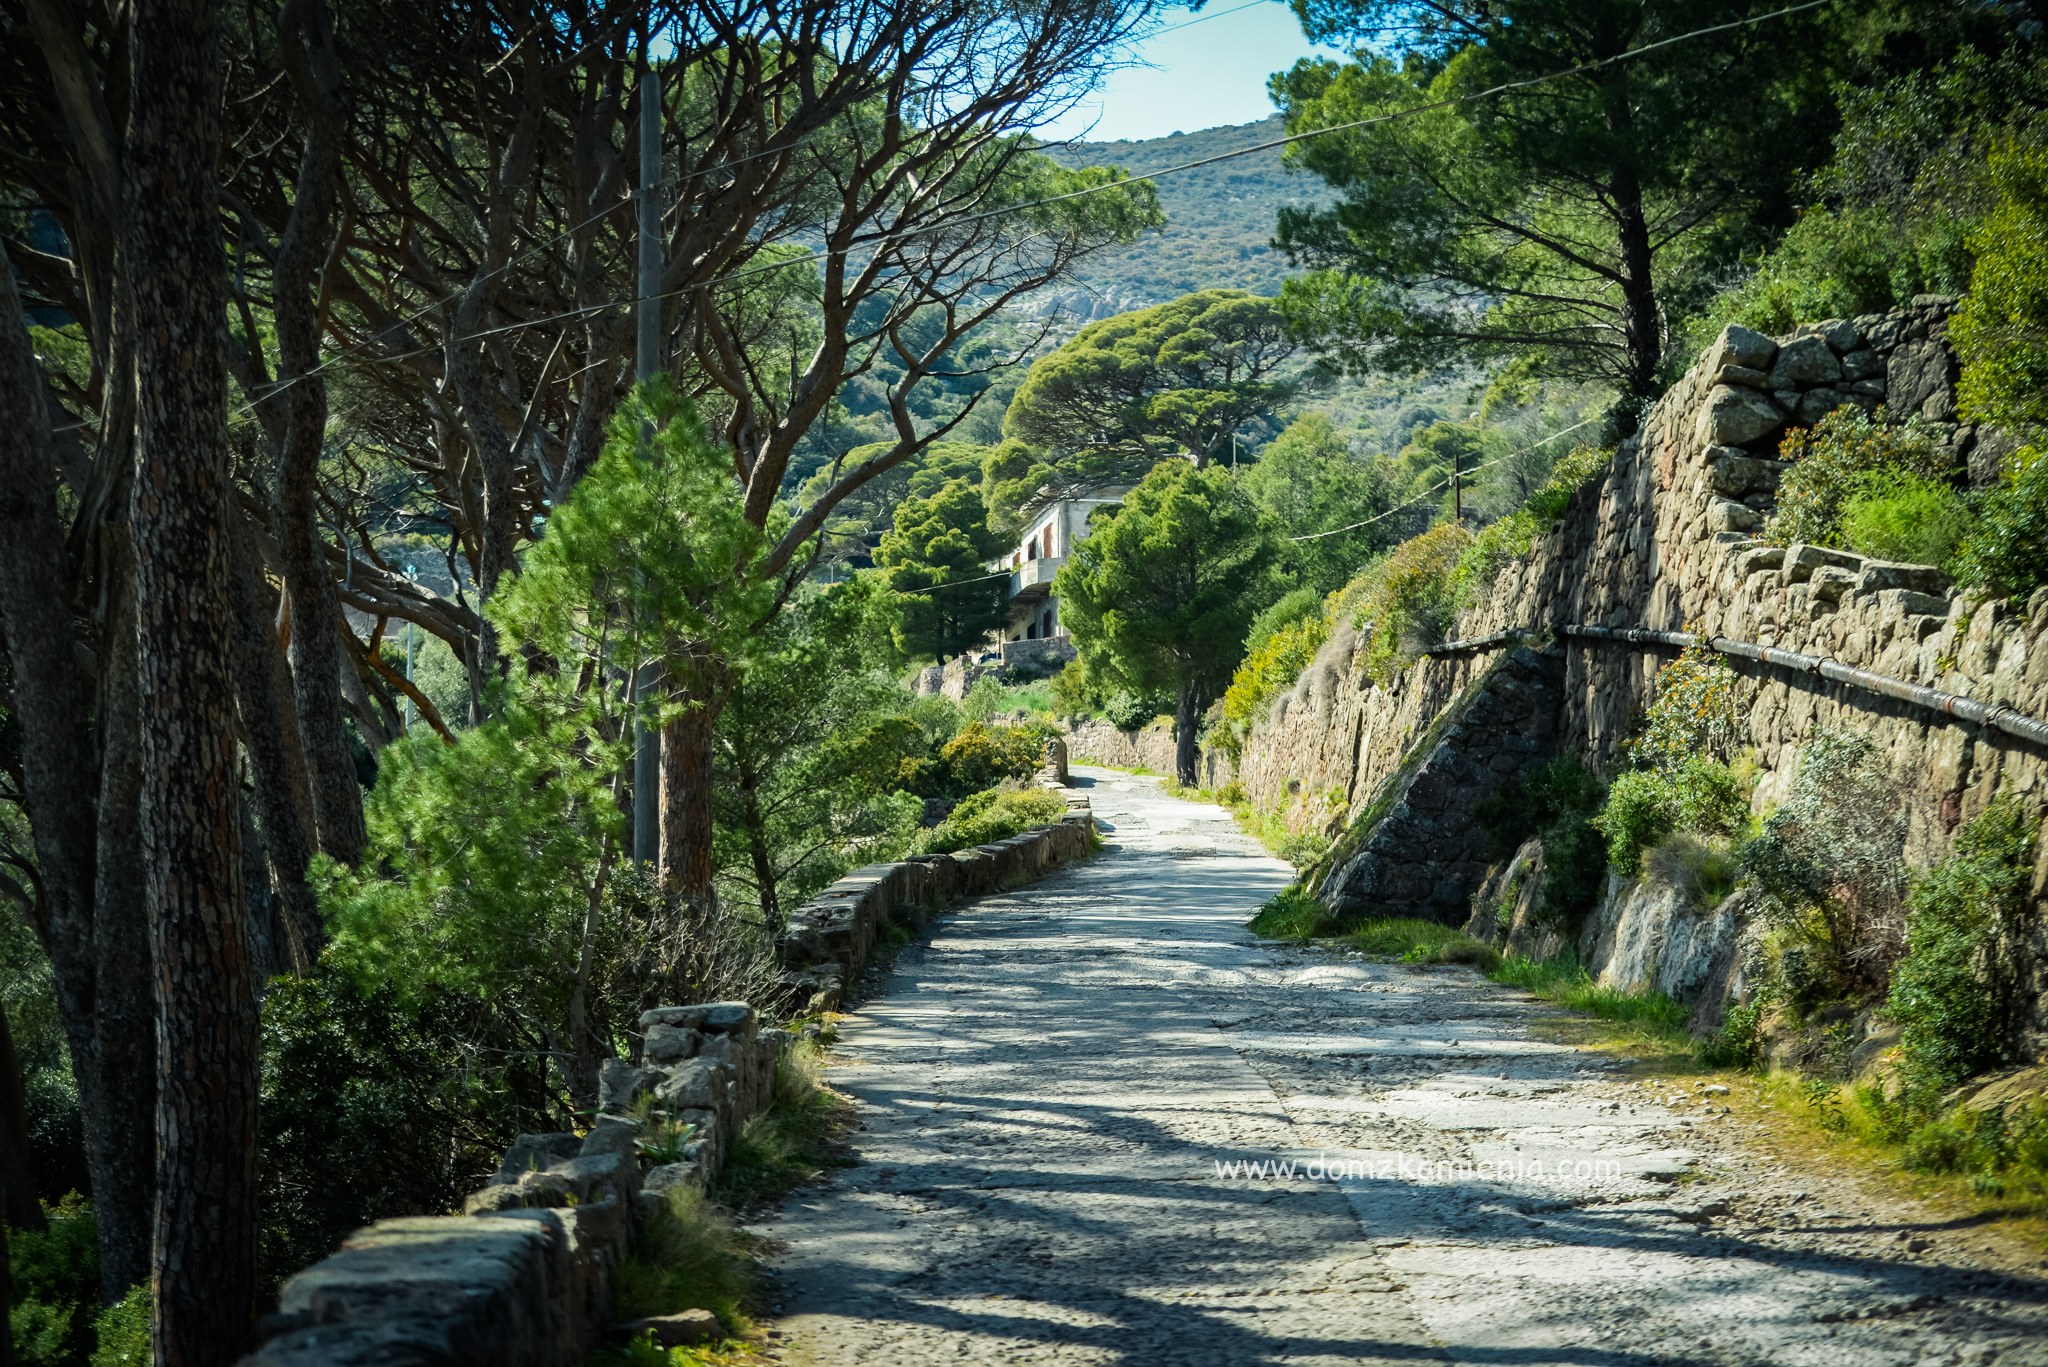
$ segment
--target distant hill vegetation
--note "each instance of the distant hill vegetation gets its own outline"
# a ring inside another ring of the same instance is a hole
[[[1284,169],[1279,149],[1274,149],[1162,178],[1156,182],[1169,225],[1130,248],[1092,258],[1075,282],[1043,291],[1031,301],[1036,311],[1058,310],[1082,321],[1167,301],[1206,287],[1240,288],[1266,295],[1276,294],[1288,270],[1285,258],[1268,246],[1281,205],[1312,203],[1325,195],[1318,178]],[[1046,150],[1065,165],[1113,165],[1140,177],[1284,136],[1285,127],[1277,115],[1261,122],[1139,141],[1079,142]]]

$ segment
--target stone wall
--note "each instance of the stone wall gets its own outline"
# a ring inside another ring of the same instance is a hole
[[[1140,729],[1124,731],[1097,717],[1069,722],[1065,738],[1073,761],[1173,776],[1176,768],[1176,750],[1172,720],[1159,717]],[[1237,767],[1227,753],[1206,745],[1200,749],[1198,764],[1201,787],[1219,788],[1237,778]]]
[[[285,1281],[276,1314],[265,1320],[266,1342],[245,1362],[266,1367],[339,1367],[343,1364],[434,1363],[516,1364],[549,1367],[582,1362],[607,1326],[614,1278],[635,1229],[680,1184],[703,1184],[716,1175],[740,1126],[767,1106],[786,1032],[759,1029],[753,1007],[739,1002],[660,1008],[641,1014],[642,1065],[608,1059],[602,1074],[600,1111],[587,1133],[520,1135],[490,1182],[464,1202],[464,1215],[383,1220],[348,1237],[338,1252]],[[675,1161],[649,1167],[639,1151],[650,1096],[655,1115],[695,1127]]]
[[[956,701],[963,701],[971,687],[984,677],[1003,681],[1006,676],[1022,673],[1034,677],[1047,677],[1078,656],[1070,636],[1059,636],[998,642],[938,665],[926,666],[913,680],[913,691],[920,696],[941,695]]]
[[[465,1199],[463,1215],[383,1220],[349,1237],[338,1252],[287,1280],[251,1367],[368,1367],[372,1364],[474,1364],[483,1367],[566,1367],[584,1360],[609,1323],[613,1281],[639,1221],[655,1215],[675,1187],[705,1185],[719,1173],[740,1128],[772,1101],[777,1062],[791,1035],[760,1027],[752,1004],[732,1002],[657,1008],[639,1016],[640,1063],[611,1059],[602,1064],[599,1111],[588,1132],[518,1136],[489,1184]],[[779,944],[790,1001],[810,1011],[837,1009],[868,960],[877,934],[890,917],[920,916],[954,901],[1026,883],[1092,850],[1094,825],[1085,797],[1071,794],[1061,822],[971,850],[860,869],[794,912]],[[693,1126],[676,1154],[642,1152],[649,1124]]]
[[[1032,882],[1051,870],[1086,855],[1093,849],[1094,823],[1086,797],[1069,792],[1066,815],[1058,823],[973,849],[862,868],[829,886],[792,914],[777,944],[791,1001],[809,1012],[839,1009],[870,958],[877,935],[890,919],[915,921],[961,898],[983,895]]]
[[[1774,505],[1780,440],[1789,424],[1814,421],[1841,403],[1920,413],[1953,461],[1959,481],[1990,482],[2013,443],[2002,433],[1957,424],[1953,388],[1957,366],[1944,338],[1951,300],[1926,297],[1893,314],[1815,324],[1776,341],[1731,328],[1650,412],[1639,435],[1619,447],[1604,475],[1581,490],[1529,556],[1510,565],[1450,630],[1459,640],[1570,623],[1696,631],[1805,653],[2048,718],[2048,590],[2020,610],[1959,594],[1934,571],[1808,547],[1767,547],[1752,537]],[[1490,665],[1487,651],[1425,658],[1381,689],[1359,667],[1360,640],[1341,630],[1250,735],[1239,777],[1253,801],[1334,835],[1368,812],[1435,718]],[[1755,796],[1759,809],[1781,798],[1793,778],[1800,746],[1824,726],[1855,729],[1876,742],[1908,784],[1909,858],[1923,864],[1946,849],[1951,832],[2003,790],[2041,806],[2048,754],[2020,739],[1802,673],[1737,659],[1748,737],[1761,769]],[[1606,770],[1653,696],[1655,675],[1671,652],[1615,643],[1557,640],[1563,673],[1556,742]]]

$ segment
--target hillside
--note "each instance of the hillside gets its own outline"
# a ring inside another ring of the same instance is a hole
[[[1128,249],[1099,257],[1068,286],[1043,292],[1032,301],[1040,312],[1057,307],[1084,321],[1164,301],[1201,288],[1232,287],[1275,294],[1288,270],[1286,260],[1269,246],[1278,209],[1285,204],[1310,202],[1320,196],[1321,183],[1313,177],[1285,169],[1278,148],[1160,179],[1157,184],[1169,225]],[[1113,165],[1140,176],[1283,136],[1285,128],[1277,115],[1261,122],[1139,141],[1079,142],[1047,150],[1067,165]]]

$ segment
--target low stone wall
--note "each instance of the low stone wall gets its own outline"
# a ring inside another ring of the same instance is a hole
[[[1132,732],[1118,729],[1103,719],[1069,721],[1065,739],[1074,762],[1099,764],[1115,768],[1146,771],[1172,777],[1176,769],[1176,746],[1171,719],[1159,718]],[[1206,745],[1199,751],[1198,768],[1201,787],[1219,788],[1237,778],[1237,767],[1228,754]]]
[[[243,1362],[254,1367],[368,1367],[372,1364],[476,1364],[480,1367],[564,1367],[584,1361],[609,1323],[614,1280],[639,1222],[657,1213],[677,1186],[708,1184],[720,1171],[740,1128],[772,1101],[776,1064],[791,1035],[760,1027],[753,1005],[732,1002],[656,1008],[639,1016],[641,1063],[607,1059],[601,1073],[600,1110],[587,1133],[519,1135],[490,1183],[464,1200],[464,1215],[383,1220],[352,1235],[338,1252],[287,1280],[262,1346]],[[1087,800],[1075,793],[1061,822],[976,849],[859,869],[794,912],[780,943],[791,999],[811,1010],[836,1009],[868,960],[876,935],[891,915],[927,913],[954,901],[1026,883],[1089,852],[1094,828]],[[642,1151],[649,1124],[693,1126],[686,1142],[659,1164]]]
[[[942,665],[930,665],[919,672],[913,682],[913,690],[920,696],[941,695],[956,701],[963,700],[975,683],[986,676],[999,679],[1013,671],[1027,671],[1035,677],[1047,677],[1078,656],[1070,636],[1062,636],[1002,642],[975,652],[972,656],[959,656]]]
[[[889,918],[918,919],[953,902],[1026,884],[1092,850],[1095,824],[1086,797],[1069,792],[1066,815],[1058,823],[972,849],[861,868],[832,884],[792,914],[777,944],[790,1000],[808,1013],[838,1009],[869,960],[877,934]]]
[[[641,1014],[642,1066],[609,1059],[603,1067],[600,1112],[587,1133],[520,1135],[490,1183],[465,1200],[463,1215],[382,1220],[349,1237],[338,1252],[285,1281],[277,1313],[264,1322],[268,1340],[245,1363],[276,1367],[448,1363],[561,1367],[584,1360],[608,1324],[613,1282],[639,1220],[654,1212],[676,1185],[705,1183],[716,1175],[740,1126],[767,1106],[786,1032],[759,1029],[753,1007],[739,1002],[658,1008]],[[653,1116],[695,1126],[675,1161],[649,1167],[640,1150],[649,1097]]]

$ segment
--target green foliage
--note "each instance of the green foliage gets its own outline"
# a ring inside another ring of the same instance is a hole
[[[929,496],[909,496],[897,508],[892,529],[881,538],[875,562],[886,571],[885,581],[897,600],[896,644],[911,659],[950,657],[978,643],[1002,621],[1006,592],[1005,580],[991,577],[985,563],[1003,547],[989,526],[981,492],[968,480],[955,478]]]
[[[992,725],[978,721],[969,724],[940,748],[939,755],[947,770],[950,786],[956,792],[978,792],[1005,780],[1029,779],[1043,762],[1045,743],[1052,736],[1051,728],[1035,723],[1016,726]]]
[[[70,1067],[67,1039],[59,1013],[51,966],[33,929],[12,899],[0,898],[0,1011],[4,1011],[15,1050],[24,1093],[30,1156],[40,1197],[51,1200],[89,1185],[75,1083]],[[19,819],[18,808],[0,808],[0,847],[27,848],[28,838],[25,821],[17,828],[9,828]],[[11,724],[0,704],[0,732]]]
[[[152,1360],[152,1343],[150,1326],[151,1310],[148,1287],[136,1286],[121,1301],[100,1311],[96,1323],[97,1344],[90,1361],[90,1367],[148,1367]]]
[[[1354,580],[1342,592],[1332,616],[1349,609],[1354,626],[1370,629],[1370,640],[1362,661],[1366,672],[1384,686],[1412,662],[1422,647],[1441,642],[1458,609],[1456,570],[1473,540],[1472,534],[1455,523],[1443,523],[1395,548],[1384,560]]]
[[[1688,648],[1658,672],[1656,697],[1648,710],[1643,728],[1627,748],[1632,763],[1652,769],[1674,769],[1698,755],[1726,760],[1731,756],[1742,726],[1735,704],[1735,673],[1726,659],[1698,644]]]
[[[546,536],[524,556],[520,573],[493,597],[488,613],[511,643],[539,650],[556,661],[633,660],[670,657],[682,642],[736,664],[745,662],[759,626],[773,615],[777,586],[752,573],[753,562],[778,533],[779,520],[760,530],[747,520],[728,455],[707,437],[693,407],[659,379],[638,386],[613,420],[603,453],[569,498],[549,519]]]
[[[44,1205],[47,1228],[41,1231],[15,1229],[8,1231],[7,1250],[13,1303],[8,1315],[17,1361],[28,1367],[78,1367],[89,1360],[94,1348],[95,1320],[99,1295],[99,1267],[94,1216],[90,1205],[73,1192],[54,1205]]]
[[[1949,484],[1902,473],[1866,479],[1841,506],[1841,527],[1844,540],[1853,551],[1883,560],[1935,566],[1949,566],[1959,545],[1972,530],[1972,512],[1962,496]]]
[[[1234,433],[1272,414],[1298,391],[1300,381],[1285,369],[1298,347],[1273,301],[1238,290],[1212,289],[1086,325],[1070,342],[1035,362],[1005,416],[1004,435],[1060,457],[1064,474],[1084,482],[1122,481],[1143,475],[1156,461],[1185,454],[1209,461],[1228,460]]]
[[[1502,960],[1494,947],[1439,922],[1412,918],[1378,918],[1366,920],[1344,938],[1353,949],[1370,957],[1419,964],[1464,964],[1491,972]]]
[[[379,1218],[446,1213],[486,1179],[514,1135],[553,1127],[546,1063],[520,1051],[481,1046],[486,1038],[502,1045],[517,1040],[518,1024],[499,1017],[494,1005],[432,984],[416,985],[404,997],[391,983],[362,984],[340,972],[274,979],[263,998],[260,1184],[262,1217],[261,1268],[272,1283],[329,1254],[349,1232]]]
[[[1383,516],[1394,503],[1381,463],[1360,458],[1326,415],[1312,412],[1294,419],[1241,476],[1245,489],[1281,537],[1330,532],[1307,540],[1279,542],[1280,574],[1313,600],[1341,587],[1363,564],[1396,540],[1397,521]]]
[[[1327,638],[1330,623],[1317,603],[1313,609],[1262,633],[1258,629],[1268,621],[1264,615],[1253,626],[1251,647],[1221,699],[1223,723],[1218,738],[1232,752],[1241,746],[1274,697],[1289,688],[1311,662]],[[1275,606],[1284,608],[1294,595]]]
[[[1904,873],[1905,805],[1902,787],[1870,740],[1856,733],[1827,729],[1819,731],[1801,750],[1798,770],[1786,798],[1763,819],[1758,835],[1742,848],[1743,869],[1763,895],[1774,928],[1779,974],[1794,1005],[1810,1004],[1841,993],[1881,991],[1889,966],[1899,951],[1906,885]]]
[[[728,1328],[739,1323],[757,1271],[753,1241],[734,1228],[726,1214],[694,1187],[670,1187],[662,1207],[637,1227],[634,1251],[619,1267],[610,1310],[618,1321],[680,1313],[690,1309],[711,1309]]]
[[[1104,716],[1114,727],[1127,731],[1141,729],[1162,715],[1172,716],[1175,701],[1169,694],[1156,691],[1135,691],[1120,689],[1108,694],[1101,707]]]
[[[1202,706],[1226,684],[1263,591],[1274,550],[1256,509],[1226,469],[1197,470],[1185,462],[1171,461],[1156,466],[1089,538],[1078,543],[1054,582],[1063,616],[1091,675],[1134,692],[1169,692]]]
[[[1321,902],[1298,886],[1290,886],[1268,900],[1247,924],[1254,935],[1269,939],[1306,940],[1339,933],[1341,926]]]
[[[1969,293],[1950,324],[1949,336],[1963,364],[1957,402],[1966,420],[1988,422],[2031,434],[2048,426],[2048,306],[2048,144],[2033,130],[2011,136],[1990,157],[1990,172],[1997,191],[1997,205],[1971,243],[1978,256]]]
[[[1526,778],[1505,783],[1475,807],[1475,818],[1489,834],[1493,858],[1506,858],[1531,835],[1540,839],[1543,853],[1543,900],[1536,913],[1543,923],[1572,931],[1597,901],[1604,885],[1607,862],[1606,845],[1590,820],[1600,809],[1606,789],[1600,778],[1572,754],[1556,756]]]
[[[1089,674],[1085,662],[1077,659],[1068,662],[1047,682],[1052,709],[1061,716],[1073,718],[1083,717],[1100,712],[1107,700],[1097,680]]]
[[[1582,445],[1558,461],[1545,480],[1521,508],[1485,526],[1462,555],[1455,574],[1460,603],[1474,602],[1490,590],[1493,583],[1507,563],[1526,557],[1533,550],[1536,539],[1561,517],[1577,490],[1606,471],[1612,452]]]
[[[1901,1029],[1902,1051],[1910,1083],[1938,1093],[1982,1068],[2004,1061],[2011,1044],[2010,985],[1999,980],[1997,940],[2015,933],[2027,909],[2035,855],[2034,826],[2016,800],[1999,800],[1958,831],[1951,854],[1914,884],[1909,898],[1905,953],[1893,970],[1887,1011]]]
[[[1693,756],[1669,768],[1633,770],[1618,776],[1609,789],[1607,802],[1591,824],[1606,837],[1609,865],[1626,877],[1638,873],[1644,853],[1676,831],[1726,834],[1738,829],[1748,809],[1743,782],[1727,765],[1703,756]]]
[[[765,913],[799,902],[875,852],[906,837],[916,820],[918,803],[905,803],[895,789],[903,764],[931,748],[919,727],[902,714],[904,696],[883,668],[888,656],[889,597],[870,575],[825,591],[801,594],[761,633],[748,668],[733,677],[714,735],[715,854],[722,896],[734,907],[751,903]]]
[[[1327,357],[1358,373],[1385,366],[1431,367],[1457,355],[1485,361],[1532,352],[1547,373],[1608,379],[1633,396],[1650,393],[1659,356],[1654,325],[1628,345],[1626,286],[1658,300],[1650,312],[1676,314],[1711,286],[1721,267],[1785,217],[1800,168],[1819,161],[1830,126],[1814,18],[1779,18],[1767,43],[1721,33],[1633,56],[1622,86],[1586,64],[1727,18],[1708,0],[1640,0],[1594,7],[1555,0],[1464,0],[1420,11],[1392,0],[1304,0],[1298,7],[1312,35],[1357,52],[1349,63],[1307,58],[1270,83],[1292,131],[1342,129],[1292,146],[1287,157],[1331,183],[1342,199],[1331,207],[1283,209],[1277,241],[1312,273],[1287,283],[1282,303]],[[1629,242],[1634,214],[1672,226],[1646,244]],[[1626,99],[1631,116],[1618,125],[1609,113],[1614,99]],[[1751,93],[1737,105],[1726,94],[1737,86]]]
[[[1634,993],[1600,986],[1575,958],[1567,956],[1541,962],[1510,954],[1488,975],[1498,982],[1523,989],[1575,1010],[1627,1026],[1634,1034],[1649,1040],[1693,1044],[1685,1028],[1687,1008],[1659,992]]]
[[[1955,559],[1955,574],[1964,585],[2021,600],[2048,580],[2048,463],[2039,447],[2029,446],[2017,452],[1999,484],[1985,492],[1979,504],[1977,522],[1962,541]]]
[[[1794,463],[1781,479],[1776,509],[1765,530],[1763,539],[1780,546],[1799,542],[1837,547],[1846,544],[1842,516],[1847,503],[1861,496],[1881,495],[1902,480],[1937,483],[1947,475],[1940,449],[1916,414],[1900,425],[1887,422],[1852,405],[1843,405],[1810,428],[1792,428],[1781,444],[1781,457]]]
[[[998,841],[1061,821],[1067,809],[1063,798],[1050,790],[1039,788],[1016,789],[989,789],[965,797],[939,825],[919,838],[917,846],[919,853],[947,853]]]

